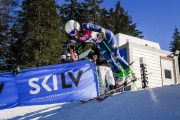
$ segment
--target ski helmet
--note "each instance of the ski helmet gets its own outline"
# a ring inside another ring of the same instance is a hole
[[[76,30],[80,31],[80,26],[78,22],[74,20],[68,20],[70,21],[66,22],[65,27],[65,31],[72,36],[74,36],[76,34]]]

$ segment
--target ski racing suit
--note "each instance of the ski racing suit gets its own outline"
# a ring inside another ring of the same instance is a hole
[[[115,73],[117,73],[118,77],[124,77],[125,72],[124,74],[123,70],[127,71],[127,73],[128,75],[130,71],[131,71],[128,64],[120,55],[119,51],[114,34],[109,30],[107,29],[101,28],[100,26],[90,23],[83,23],[82,26],[82,33],[78,36],[78,40],[79,39],[85,42],[96,42],[98,45],[101,53],[104,57],[111,67],[112,71]],[[100,33],[104,34],[104,38],[106,39],[98,40],[97,38],[98,34],[102,34]]]

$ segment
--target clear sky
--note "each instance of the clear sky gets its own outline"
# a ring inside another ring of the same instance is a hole
[[[172,37],[174,32],[175,27],[178,27],[176,28],[180,29],[180,0],[120,0],[121,5],[121,7],[125,9],[125,11],[128,11],[128,14],[132,17],[133,23],[137,23],[137,29],[143,32],[144,38],[144,39],[156,42],[158,42],[163,50],[169,50],[170,41],[172,41]],[[115,5],[119,0],[104,0],[104,1],[101,7],[104,7],[108,9],[111,8],[115,7]],[[65,0],[56,0],[61,3]],[[84,0],[80,0],[78,1],[82,1]]]
[[[172,37],[174,32],[175,27],[178,27],[176,28],[180,29],[180,0],[120,0],[121,3],[121,5],[129,14],[132,18],[133,19],[133,23],[137,23],[137,29],[143,32],[144,38],[144,39],[156,42],[158,42],[163,50],[169,50],[170,41],[172,41]],[[119,0],[104,0],[103,6],[107,8],[109,8],[111,6],[113,7]]]

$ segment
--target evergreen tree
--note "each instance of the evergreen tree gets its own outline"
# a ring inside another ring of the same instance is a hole
[[[110,17],[111,15],[110,20],[111,21],[110,24],[112,25],[109,25],[110,28],[115,34],[120,33],[126,34],[129,35],[136,37],[143,38],[142,33],[142,32],[136,29],[136,24],[133,24],[133,23],[132,19],[130,15],[129,16],[127,11],[126,13],[123,8],[120,5],[120,0],[116,5],[115,11],[112,9],[110,9]]]
[[[99,4],[100,4],[104,1],[102,0],[85,0],[85,2],[80,3],[76,0],[65,0],[66,2],[62,5],[60,9],[61,13],[60,15],[64,18],[64,22],[65,22],[71,19],[77,20],[80,23],[82,23],[86,21],[87,22],[91,21],[95,23],[98,21],[99,13]]]
[[[83,14],[82,15],[83,11],[82,8],[83,8],[82,4],[81,4],[76,0],[64,0],[67,2],[63,4],[60,8],[60,14],[64,21],[65,22],[66,22],[71,19],[77,20],[79,22],[83,21],[84,18],[82,18]]]
[[[180,50],[180,33],[177,27],[175,27],[175,28],[172,39],[174,40],[172,42],[171,40],[170,46],[170,50],[171,52],[175,52],[176,50]]]
[[[175,50],[179,50],[180,52],[180,32],[178,28],[176,26],[175,28],[172,39],[173,39],[170,44],[170,51],[174,53],[177,51]],[[180,57],[178,58],[179,64],[179,70],[180,68]]]
[[[87,5],[87,10],[89,11],[88,18],[88,20],[94,22],[92,23],[97,23],[98,22],[99,12],[100,14],[100,9],[99,5],[104,1],[102,0],[85,0],[84,4],[85,4],[86,7]]]
[[[105,28],[109,29],[113,27],[110,26],[113,25],[109,23],[111,23],[111,19],[110,12],[109,12],[104,8],[102,9],[100,9],[100,13],[99,17],[100,15],[99,19],[100,18],[98,23]]]
[[[64,29],[62,27],[62,23],[58,14],[57,8],[59,7],[54,0],[45,0],[47,1],[41,0],[36,1],[34,0],[24,0],[22,3],[22,11],[19,11],[18,18],[17,22],[16,22],[11,30],[14,38],[13,41],[14,43],[11,49],[13,50],[15,55],[18,60],[18,62],[20,65],[32,67],[47,65],[52,64],[56,64],[60,62],[60,55],[61,47],[60,42],[66,37],[62,34],[64,33]]]
[[[12,0],[1,0],[0,3],[0,55],[5,53],[8,50],[6,49],[7,47],[6,45],[9,38],[8,31],[9,33],[8,29],[9,31],[9,25],[10,23],[13,19],[12,15],[10,13],[12,12],[12,8],[16,5],[16,2]]]
[[[11,69],[11,65],[9,64],[12,64],[13,59],[12,54],[9,48],[10,48],[11,42],[10,44],[11,35],[9,34],[9,30],[11,26],[11,25],[15,18],[14,17],[14,12],[15,12],[13,8],[15,8],[17,5],[17,1],[13,0],[0,0],[0,66],[1,72],[8,71]]]

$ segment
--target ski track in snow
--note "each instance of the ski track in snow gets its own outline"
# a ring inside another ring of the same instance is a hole
[[[9,109],[0,110],[0,120],[29,120],[29,119],[33,120],[37,120],[41,119],[46,120],[180,120],[180,85],[170,85],[172,86],[167,86],[151,89],[142,90],[138,91],[132,91],[120,93],[110,97],[103,101],[99,103],[94,100],[87,103],[74,102],[68,103],[62,103],[46,105],[30,106],[21,106]]]

